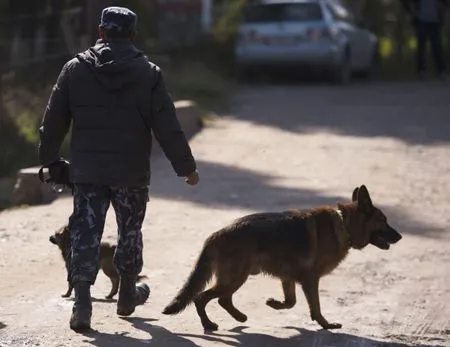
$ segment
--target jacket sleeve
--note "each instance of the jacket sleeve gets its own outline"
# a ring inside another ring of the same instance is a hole
[[[40,163],[43,165],[47,165],[53,162],[59,158],[59,153],[61,145],[69,129],[71,121],[71,117],[69,105],[69,63],[66,63],[63,68],[53,88],[46,108],[44,114],[39,131],[40,137],[40,142],[38,150]]]
[[[190,147],[176,115],[176,111],[174,103],[170,95],[167,90],[161,70],[156,66],[152,67],[155,78],[155,83],[151,92],[151,119],[150,124],[155,137],[166,156],[169,160],[174,170],[178,176],[183,177],[187,176],[196,170],[196,163],[192,155]]]

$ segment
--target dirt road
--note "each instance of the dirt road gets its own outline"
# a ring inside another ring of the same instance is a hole
[[[115,316],[115,303],[103,299],[110,289],[108,281],[101,272],[93,289],[94,302],[93,333],[78,336],[67,327],[73,301],[59,297],[66,290],[65,271],[58,249],[47,240],[53,230],[66,222],[71,210],[71,199],[63,198],[49,205],[0,213],[0,346],[148,346],[312,346],[450,346],[450,178],[450,85],[429,83],[425,84],[392,84],[364,85],[341,88],[324,85],[262,86],[244,89],[232,100],[230,112],[191,140],[201,173],[201,185],[193,189],[177,178],[163,157],[155,157],[149,208],[144,228],[145,240],[145,271],[153,292],[148,304],[138,308],[132,319],[121,319]],[[285,312],[276,312],[264,305],[266,298],[282,296],[279,281],[257,276],[249,280],[235,296],[235,304],[250,317],[245,324],[236,322],[213,302],[208,307],[209,315],[220,325],[218,333],[204,334],[193,306],[174,318],[160,313],[185,280],[204,240],[209,234],[235,218],[249,212],[267,210],[281,210],[349,200],[354,186],[367,184],[375,203],[385,208],[392,225],[404,234],[404,239],[387,252],[369,246],[363,251],[353,251],[338,269],[321,282],[321,300],[324,317],[343,324],[341,331],[323,332],[310,318],[301,290],[297,306]],[[115,237],[114,214],[111,210],[104,237],[112,241]]]

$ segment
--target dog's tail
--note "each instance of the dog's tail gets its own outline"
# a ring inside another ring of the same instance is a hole
[[[195,266],[188,279],[177,295],[168,306],[164,309],[162,313],[168,315],[176,314],[184,310],[204,288],[213,275],[214,267],[214,259],[212,247],[206,241],[204,248],[199,256]]]

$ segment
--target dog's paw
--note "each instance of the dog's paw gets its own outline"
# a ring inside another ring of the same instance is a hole
[[[61,294],[61,297],[66,298],[70,297],[71,295],[71,293],[64,293],[66,294]]]
[[[266,300],[266,305],[276,310],[279,310],[284,307],[284,304],[280,301],[273,298],[270,298]]]
[[[202,324],[205,331],[217,331],[218,329],[218,324],[217,324],[213,322],[206,322]]]
[[[322,325],[323,329],[328,330],[338,329],[342,328],[342,324],[336,323],[328,323],[323,326]]]
[[[240,313],[238,314],[237,314],[233,316],[237,321],[242,323],[247,321],[248,318],[247,317],[245,314]]]

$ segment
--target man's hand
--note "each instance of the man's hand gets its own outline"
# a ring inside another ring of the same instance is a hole
[[[187,184],[188,184],[192,186],[197,185],[199,181],[199,174],[197,170],[187,176],[185,180]]]

